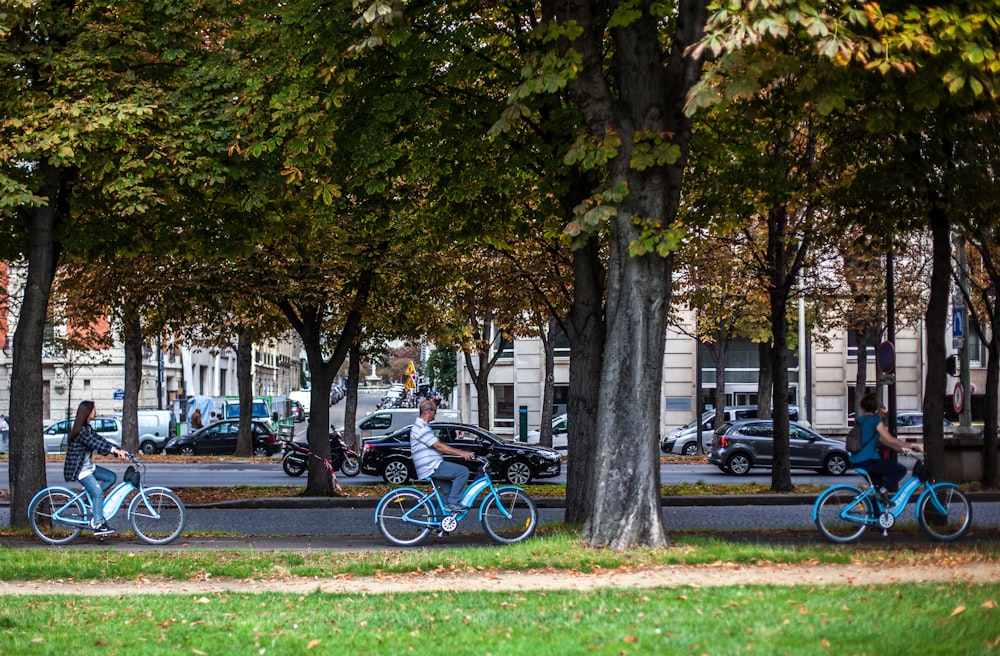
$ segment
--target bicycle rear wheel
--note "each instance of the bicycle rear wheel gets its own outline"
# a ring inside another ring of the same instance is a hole
[[[32,500],[28,510],[29,522],[34,534],[45,543],[56,545],[66,544],[77,538],[82,531],[82,526],[73,523],[61,521],[60,517],[65,519],[86,522],[88,515],[83,503],[67,490],[56,488],[48,488],[38,493]],[[58,510],[59,516],[54,516]]]
[[[938,541],[953,541],[962,536],[972,524],[972,508],[969,501],[956,485],[949,483],[934,484],[931,489],[920,498],[917,510],[920,525],[927,535]]]
[[[383,497],[376,510],[376,524],[381,535],[389,542],[398,546],[416,546],[423,542],[428,536],[431,530],[430,524],[435,522],[433,504],[422,494],[415,490],[398,490],[389,493]]]
[[[167,544],[177,538],[183,530],[185,521],[185,508],[182,501],[170,489],[159,487],[145,488],[146,501],[141,494],[136,494],[130,503],[128,511],[131,526],[136,535],[146,543],[157,545]]]
[[[519,488],[507,487],[498,489],[495,495],[488,495],[483,503],[481,523],[487,535],[496,542],[506,544],[520,542],[534,535],[538,522],[538,515],[536,505],[530,497]]]
[[[815,507],[815,523],[822,536],[835,543],[847,543],[857,540],[866,531],[869,521],[874,521],[875,511],[871,498],[856,488],[844,487],[834,487],[823,493],[817,500]]]

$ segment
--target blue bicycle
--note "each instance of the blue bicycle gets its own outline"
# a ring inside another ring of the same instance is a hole
[[[923,486],[924,490],[916,500],[915,513],[921,527],[928,536],[939,541],[954,541],[966,533],[972,522],[972,506],[955,483],[934,481],[924,465],[923,454],[917,454],[912,475],[906,479],[891,499],[886,499],[879,492],[869,473],[860,467],[854,470],[867,480],[865,489],[845,484],[835,485],[822,493],[816,501],[813,510],[813,519],[821,534],[834,543],[847,543],[857,540],[870,527],[881,528],[884,536],[893,527],[913,495]]]
[[[179,536],[183,530],[185,519],[185,506],[174,492],[164,487],[144,487],[146,466],[130,454],[131,465],[127,468],[122,481],[105,495],[102,508],[104,517],[109,520],[115,516],[131,493],[136,492],[128,506],[127,516],[136,535],[146,543],[157,545],[167,544]],[[61,486],[50,486],[38,492],[29,504],[28,515],[32,530],[37,537],[47,543],[55,545],[67,544],[77,538],[85,528],[92,528],[92,502],[86,490],[77,491]]]
[[[468,509],[456,514],[447,513],[437,485],[432,483],[430,492],[426,492],[413,488],[399,488],[384,495],[376,508],[375,521],[382,536],[396,546],[415,546],[421,544],[434,530],[441,536],[455,531],[459,522],[466,517],[480,494],[486,492],[478,510],[478,516],[485,533],[497,543],[508,544],[526,540],[534,534],[538,521],[536,503],[521,489],[514,486],[495,487],[489,473],[489,462],[483,458],[475,458],[482,466],[482,475],[472,482],[463,495],[461,502]]]

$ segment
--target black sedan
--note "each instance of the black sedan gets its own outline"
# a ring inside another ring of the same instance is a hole
[[[164,453],[176,455],[233,455],[236,449],[239,426],[239,420],[224,420],[212,424],[192,434],[174,438],[168,441],[164,448]],[[276,432],[268,423],[260,421],[251,421],[253,440],[253,455],[259,457],[268,457],[282,450]]]
[[[480,428],[462,424],[432,423],[432,428],[437,437],[450,446],[485,456],[489,460],[491,473],[516,485],[524,485],[536,478],[557,477],[561,472],[561,460],[559,454],[554,450],[534,445],[504,440]],[[410,426],[385,437],[366,442],[363,448],[361,470],[367,474],[380,476],[389,484],[402,485],[416,476],[411,460],[409,438]],[[479,470],[478,463],[451,456],[444,456],[448,460],[469,467],[474,479]]]
[[[717,466],[724,472],[739,475],[746,475],[752,467],[771,467],[773,463],[773,422],[769,420],[738,420],[726,424],[714,434],[708,462]],[[829,475],[842,475],[850,466],[844,442],[822,436],[792,421],[789,428],[789,455],[791,469],[814,469]]]

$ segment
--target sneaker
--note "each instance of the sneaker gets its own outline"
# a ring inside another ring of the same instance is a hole
[[[445,509],[449,514],[456,515],[463,512],[468,509],[464,506],[460,505],[456,505],[446,504]]]
[[[101,537],[115,533],[114,529],[108,526],[106,521],[98,526],[94,529],[94,533],[95,537]]]

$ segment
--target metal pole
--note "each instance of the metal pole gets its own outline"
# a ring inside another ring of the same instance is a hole
[[[886,328],[887,334],[886,338],[895,352],[895,337],[896,333],[895,318],[894,271],[894,248],[890,237],[890,242],[886,257],[886,301],[887,319]],[[897,409],[896,378],[898,374],[895,370],[887,386],[888,429],[893,436],[897,435]]]
[[[966,303],[969,288],[968,269],[968,261],[965,236],[959,232],[956,247],[958,258],[958,281],[960,292],[955,299],[955,306],[965,310],[962,314],[964,324],[961,328],[962,335],[958,340],[958,351],[960,359],[960,382],[964,392],[962,409],[959,413],[959,426],[955,431],[955,435],[972,435],[976,433],[971,424],[972,416],[971,409],[972,405],[970,365],[969,360],[969,342],[970,328],[969,313]]]

